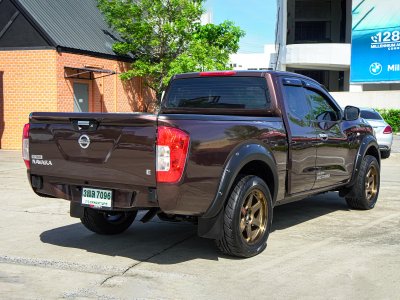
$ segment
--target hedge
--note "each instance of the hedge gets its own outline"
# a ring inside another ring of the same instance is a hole
[[[381,114],[383,118],[392,128],[393,132],[399,132],[400,130],[400,109],[377,109],[377,111]]]

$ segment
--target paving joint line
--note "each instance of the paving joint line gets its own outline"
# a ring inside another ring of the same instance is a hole
[[[88,265],[80,263],[70,262],[59,260],[46,259],[38,258],[29,258],[16,256],[0,255],[0,264],[10,264],[17,265],[25,267],[27,266],[57,270],[76,272],[84,273],[89,274],[101,274],[105,275],[114,274],[123,270],[111,269],[113,268],[108,269],[98,265]]]
[[[104,285],[107,281],[115,277],[119,276],[123,276],[129,271],[142,264],[147,262],[153,258],[157,256],[162,254],[178,245],[183,243],[188,240],[196,236],[197,235],[193,234],[165,248],[150,256],[145,259],[133,264],[127,268],[121,273],[119,274],[111,275],[101,282],[100,286]]]
[[[21,167],[21,168],[12,169],[2,170],[0,172],[1,173],[12,171],[21,170],[25,169]]]
[[[24,213],[35,214],[52,215],[56,216],[60,215],[61,216],[65,216],[65,213],[56,213],[40,212],[35,211],[19,210],[4,210],[5,212],[18,213]]]

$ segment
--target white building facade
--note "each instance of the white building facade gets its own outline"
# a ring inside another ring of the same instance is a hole
[[[265,70],[273,68],[271,64],[271,55],[274,55],[275,51],[275,44],[265,44],[264,47],[264,52],[260,53],[239,53],[230,55],[230,59],[229,66],[235,70]]]
[[[351,0],[278,0],[278,13],[276,45],[277,56],[276,69],[283,70],[303,74],[313,78],[325,85],[331,91],[349,91],[349,84],[351,49]]]
[[[400,84],[394,83],[364,84],[350,85],[351,42],[352,26],[352,0],[277,0],[278,14],[277,12],[276,60],[270,63],[278,70],[288,71],[302,74],[312,78],[325,85],[331,91],[342,106],[349,104],[361,106],[370,106],[380,108],[400,108]],[[383,98],[388,99],[385,103]]]

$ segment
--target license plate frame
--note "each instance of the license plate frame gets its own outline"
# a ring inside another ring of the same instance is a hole
[[[90,207],[91,208],[100,209],[111,210],[113,206],[113,190],[95,188],[89,187],[83,187],[82,189],[81,202],[82,206]]]

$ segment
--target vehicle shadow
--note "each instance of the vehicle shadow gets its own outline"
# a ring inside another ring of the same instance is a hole
[[[310,220],[315,219],[339,210],[345,211],[349,210],[344,198],[339,197],[337,192],[328,192],[307,198],[303,200],[283,205],[274,208],[274,218],[271,232],[278,230],[283,230]]]
[[[142,262],[146,261],[157,264],[174,264],[195,259],[217,260],[221,255],[216,249],[213,241],[208,239],[204,239],[197,237],[197,227],[190,223],[185,222],[177,223],[160,221],[156,218],[151,221],[144,224],[136,220],[128,230],[121,234],[108,236],[95,234],[86,229],[80,222],[73,224],[56,228],[43,232],[40,236],[40,240],[44,243],[70,248],[82,249],[88,252],[111,256],[119,256],[128,258]],[[138,214],[139,220],[143,213]]]
[[[156,219],[144,224],[137,221],[123,234],[112,236],[103,236],[92,233],[78,223],[56,228],[43,232],[40,236],[41,242],[64,247],[82,249],[92,253],[105,255],[126,257],[138,261],[159,264],[175,264],[196,259],[217,260],[221,257],[235,259],[221,254],[212,240],[197,237],[197,227],[190,223],[177,223],[163,222]],[[272,231],[286,229],[296,225],[325,215],[338,210],[348,210],[344,200],[338,197],[337,193],[328,193],[316,196],[301,201],[280,206],[275,208]]]

